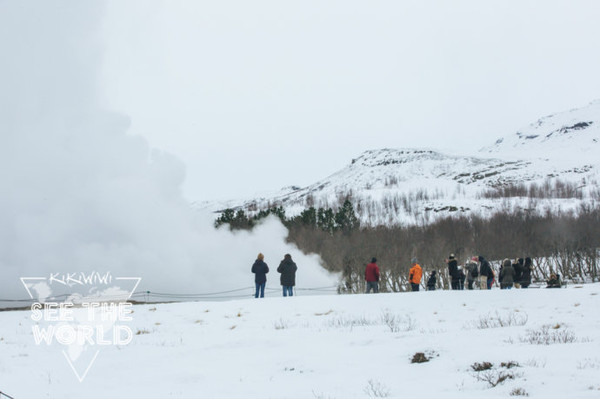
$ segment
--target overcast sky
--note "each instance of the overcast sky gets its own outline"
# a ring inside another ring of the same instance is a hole
[[[344,167],[364,150],[377,148],[422,147],[468,154],[547,114],[583,106],[600,96],[600,23],[600,2],[571,0],[465,1],[244,0],[202,1],[112,0],[103,21],[102,89],[106,105],[132,118],[129,133],[145,136],[151,145],[168,151],[180,158],[188,167],[183,194],[191,200],[244,197],[289,185],[308,185]]]

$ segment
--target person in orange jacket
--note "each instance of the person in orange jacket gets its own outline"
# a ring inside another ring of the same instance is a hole
[[[412,262],[412,266],[409,272],[409,281],[411,285],[412,292],[419,291],[419,288],[422,276],[422,269],[418,263],[417,262],[417,258],[413,258],[411,264]]]

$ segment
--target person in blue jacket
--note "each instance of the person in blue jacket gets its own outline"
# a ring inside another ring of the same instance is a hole
[[[297,269],[297,265],[292,259],[291,254],[286,254],[277,269],[277,272],[281,273],[280,281],[283,288],[283,296],[293,296],[293,288],[295,285],[295,277]]]
[[[256,260],[253,265],[251,270],[255,275],[255,285],[256,287],[255,298],[259,298],[260,293],[260,298],[264,298],[264,294],[267,278],[266,280],[266,275],[269,271],[268,265],[264,261],[264,255],[261,253],[259,253]]]

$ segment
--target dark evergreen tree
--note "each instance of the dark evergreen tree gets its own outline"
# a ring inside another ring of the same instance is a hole
[[[342,206],[335,215],[336,228],[346,232],[356,229],[360,227],[360,223],[354,211],[352,204],[347,198]]]
[[[327,209],[319,208],[317,215],[317,227],[324,231],[328,232],[332,234],[335,230],[335,216],[334,211],[330,208]]]
[[[216,219],[215,223],[215,227],[219,227],[223,224],[231,224],[233,221],[235,216],[235,212],[233,209],[229,208],[223,211],[220,216]]]

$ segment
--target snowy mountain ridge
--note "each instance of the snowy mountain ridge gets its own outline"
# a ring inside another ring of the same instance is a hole
[[[301,188],[290,186],[278,193],[237,202],[204,204],[215,212],[226,208],[242,209],[249,213],[275,206],[283,206],[288,216],[293,216],[312,206],[337,208],[346,197],[351,199],[364,226],[428,223],[447,215],[468,214],[491,215],[499,209],[523,209],[575,211],[580,204],[597,200],[600,193],[598,189],[600,134],[600,101],[594,101],[585,107],[544,117],[509,136],[498,140],[491,146],[483,148],[475,155],[459,156],[446,154],[430,149],[377,149],[365,151],[341,170],[311,185]],[[528,188],[545,187],[534,195],[506,195],[506,188],[520,187],[522,192]]]
[[[492,146],[481,149],[480,153],[497,154],[511,154],[522,157],[531,156],[531,152],[539,153],[538,156],[551,157],[559,159],[576,156],[580,163],[583,157],[588,162],[597,163],[598,159],[597,153],[600,140],[600,100],[596,100],[584,107],[546,116],[520,129],[514,134],[498,140]]]

